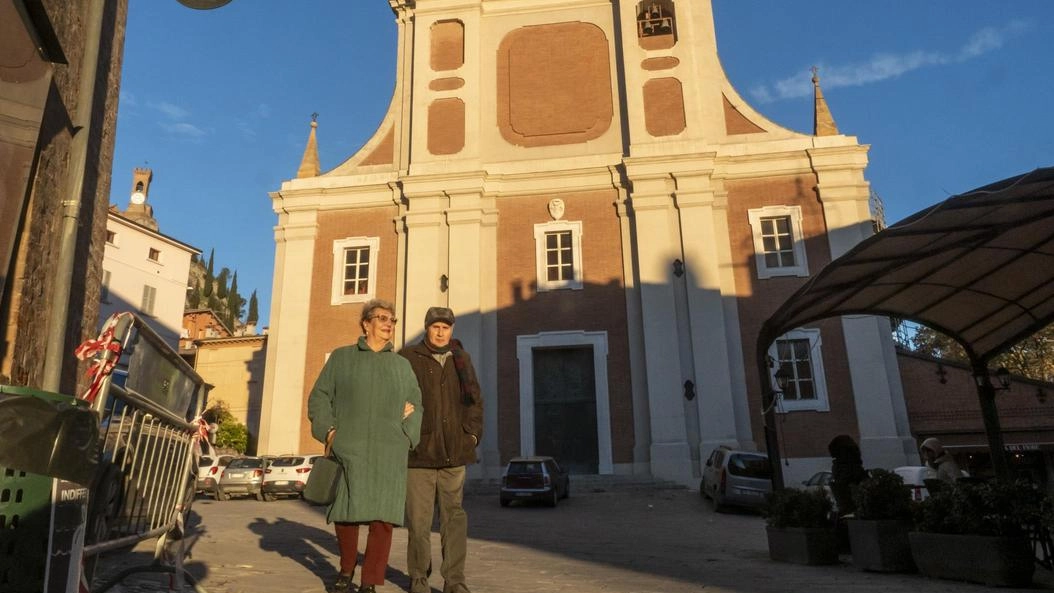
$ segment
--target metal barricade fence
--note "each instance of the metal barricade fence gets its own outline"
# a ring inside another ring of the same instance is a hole
[[[185,580],[201,592],[182,565],[185,552],[183,544],[184,520],[194,496],[196,473],[196,440],[203,437],[201,415],[208,386],[195,371],[142,320],[128,312],[113,315],[90,350],[94,357],[94,393],[85,394],[100,417],[101,451],[95,480],[90,491],[84,550],[87,577],[97,570],[104,553],[130,548],[142,541],[157,538],[152,564],[127,568],[91,588],[91,593],[105,592],[135,572],[171,573],[170,588],[182,592]]]

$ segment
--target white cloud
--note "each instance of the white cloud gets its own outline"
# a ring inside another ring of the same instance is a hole
[[[257,137],[257,132],[255,128],[247,121],[238,119],[236,123],[238,129],[243,137],[251,139]]]
[[[256,115],[261,118],[268,118],[271,114],[271,107],[267,104],[260,104],[256,109]]]
[[[138,105],[136,97],[130,92],[123,90],[119,90],[119,102],[122,107],[134,107]]]
[[[161,123],[161,127],[167,132],[171,134],[195,140],[200,139],[207,135],[207,131],[199,127],[189,123],[181,122],[175,123]]]
[[[171,119],[176,120],[186,119],[190,115],[189,111],[177,105],[166,102],[153,102],[149,105]]]
[[[1008,41],[1029,29],[1030,24],[1024,21],[1014,21],[1002,27],[987,27],[976,32],[963,46],[953,53],[929,52],[920,50],[899,54],[884,53],[875,55],[867,62],[844,65],[818,65],[824,89],[828,90],[843,87],[856,87],[888,80],[916,70],[953,63],[961,63],[999,49]],[[809,69],[804,67],[800,73],[767,85],[756,85],[750,92],[754,99],[762,103],[811,96],[813,91]]]

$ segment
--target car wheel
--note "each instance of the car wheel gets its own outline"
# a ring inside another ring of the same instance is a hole
[[[566,499],[569,498],[570,494],[570,488],[569,481],[568,483],[565,487],[564,493],[562,497],[562,498]]]
[[[503,507],[508,507],[510,503],[510,500],[504,498],[500,498],[500,506]]]
[[[700,496],[704,498],[710,498],[706,490],[706,487],[705,480],[701,480],[700,482],[699,489]]]
[[[264,493],[263,496],[263,500],[269,502],[275,501],[276,499],[276,495],[272,493]]]
[[[216,501],[223,501],[227,499],[223,491],[218,486],[213,494]]]
[[[551,493],[551,496],[549,500],[547,500],[547,505],[550,507],[556,507],[558,503],[558,493],[555,487],[554,487]]]
[[[727,506],[721,502],[716,494],[710,498],[713,502],[714,512],[719,513],[723,513],[727,510]]]

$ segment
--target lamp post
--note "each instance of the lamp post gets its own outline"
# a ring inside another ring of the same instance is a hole
[[[988,439],[992,466],[997,479],[1006,481],[1010,478],[1003,437],[995,401],[995,394],[997,390],[1008,390],[1010,386],[1009,372],[1002,367],[996,371],[995,375],[1001,387],[996,388],[990,380],[987,366],[980,362],[972,362],[973,373],[979,396],[983,421]]]
[[[790,378],[781,366],[775,373],[776,386],[773,388],[767,371],[770,367],[770,359],[762,354],[759,358],[759,368],[763,377],[762,388],[762,398],[763,426],[766,450],[772,472],[772,490],[780,490],[784,488],[784,481],[780,456],[778,437],[776,430],[776,406],[777,400],[787,388]]]
[[[181,4],[190,8],[201,10],[207,10],[220,7],[230,2],[232,0],[178,0]]]

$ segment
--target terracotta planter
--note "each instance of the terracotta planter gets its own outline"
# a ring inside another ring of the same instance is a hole
[[[913,558],[920,573],[931,577],[980,583],[991,586],[1025,587],[1031,583],[1034,570],[1034,555],[1028,539],[1024,537],[1015,538],[971,535],[958,535],[912,532],[909,536]]]
[[[830,528],[779,528],[767,527],[767,533],[770,558],[777,561],[813,565],[838,564],[837,542],[834,530]]]
[[[916,570],[912,555],[908,534],[912,526],[910,521],[890,520],[868,520],[852,519],[848,521],[850,545],[854,566],[864,571],[891,572],[912,572]]]

